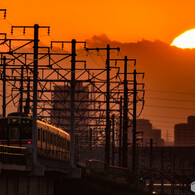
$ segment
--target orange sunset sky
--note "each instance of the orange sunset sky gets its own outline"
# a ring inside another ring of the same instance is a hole
[[[20,0],[16,1],[13,0],[1,1],[1,8],[7,8],[7,19],[15,25],[31,25],[35,23],[42,25],[51,25],[51,33],[55,38],[62,39],[69,39],[76,38],[81,40],[104,33],[112,40],[115,40],[123,42],[135,42],[144,39],[153,41],[157,39],[170,44],[173,40],[176,37],[183,32],[192,28],[194,28],[194,14],[195,1],[193,0],[180,1],[174,0],[135,0],[137,1],[123,0],[118,1],[114,0],[100,0],[96,1],[86,0],[73,0],[69,1],[59,0],[53,1],[49,0],[33,1]]]
[[[108,43],[121,48],[122,54],[126,55],[130,58],[136,58],[138,70],[146,73],[145,83],[146,85],[146,104],[141,118],[145,118],[150,119],[155,128],[162,128],[162,134],[165,139],[168,131],[168,139],[173,141],[173,132],[174,124],[186,121],[187,116],[191,115],[195,115],[195,86],[194,88],[195,79],[194,75],[195,69],[195,50],[185,50],[169,46],[173,40],[185,31],[195,28],[194,15],[195,0],[178,1],[174,0],[138,0],[134,1],[128,0],[101,0],[97,1],[87,0],[73,0],[69,1],[59,0],[54,1],[36,0],[32,1],[20,0],[17,1],[11,0],[1,2],[1,9],[7,9],[7,19],[3,20],[3,12],[0,12],[0,32],[6,32],[10,35],[10,25],[33,25],[36,23],[40,25],[49,25],[51,28],[51,38],[55,40],[67,40],[76,39],[80,41],[88,40],[88,44],[95,47],[104,46]],[[41,35],[47,36],[46,32],[41,32]]]

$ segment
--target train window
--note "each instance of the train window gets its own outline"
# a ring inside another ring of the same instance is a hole
[[[53,134],[51,132],[51,144],[53,144]]]
[[[59,136],[57,134],[56,139],[56,146],[59,146]]]
[[[38,129],[38,140],[42,139],[41,138],[41,129]]]
[[[60,136],[60,147],[62,147],[62,138]]]
[[[32,121],[28,119],[22,119],[21,122],[21,139],[32,139]]]
[[[65,138],[65,148],[67,151],[67,140]]]
[[[51,133],[49,132],[46,134],[48,135],[48,139],[47,140],[50,145],[51,143]]]
[[[9,138],[12,139],[19,139],[19,125],[9,125]]]
[[[53,135],[53,145],[55,145],[55,139],[56,135],[54,133]]]
[[[45,131],[43,129],[43,142],[45,142]]]
[[[8,123],[7,119],[1,119],[0,122],[0,139],[7,139],[7,121]]]
[[[61,147],[61,137],[59,135],[58,140],[58,146]]]
[[[57,142],[56,141],[57,137],[58,136],[54,135],[54,144],[55,146]]]

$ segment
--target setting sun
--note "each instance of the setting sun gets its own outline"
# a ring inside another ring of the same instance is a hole
[[[185,49],[186,48],[191,48],[189,49],[195,48],[195,29],[191,29],[193,30],[189,30],[185,32],[176,38],[175,39],[172,43],[171,46],[174,46]]]

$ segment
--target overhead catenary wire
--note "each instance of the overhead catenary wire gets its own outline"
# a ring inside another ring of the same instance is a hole
[[[173,91],[160,90],[156,89],[158,90],[154,89],[146,89],[147,92],[156,92],[163,93],[174,94],[178,94],[191,95],[195,95],[195,93],[191,92],[187,92]]]
[[[195,108],[179,107],[169,106],[152,105],[147,104],[144,106],[149,107],[159,108],[168,109],[175,109],[188,110],[195,110]]]

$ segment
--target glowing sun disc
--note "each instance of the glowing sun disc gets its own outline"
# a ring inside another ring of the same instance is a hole
[[[191,29],[193,30],[189,30],[185,32],[176,38],[175,39],[172,43],[171,46],[175,46],[181,48],[191,48],[189,49],[195,48],[195,29]]]

